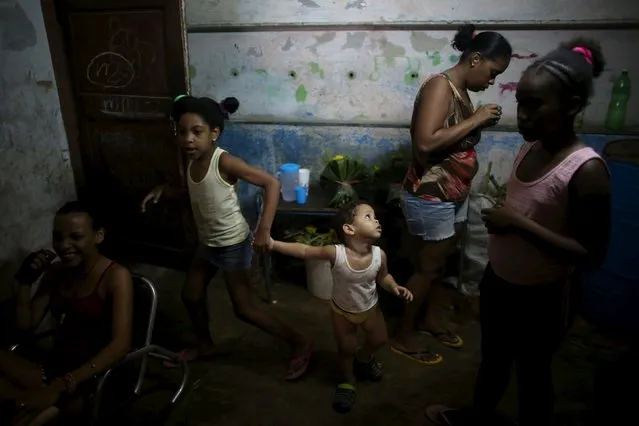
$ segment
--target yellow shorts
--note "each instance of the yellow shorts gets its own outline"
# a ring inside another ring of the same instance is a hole
[[[346,318],[350,323],[358,325],[364,323],[369,317],[375,313],[378,308],[378,304],[376,304],[371,308],[363,312],[357,313],[353,313],[345,311],[338,306],[331,300],[331,307],[333,312]]]

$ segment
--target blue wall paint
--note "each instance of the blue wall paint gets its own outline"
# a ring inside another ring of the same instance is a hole
[[[295,162],[311,169],[311,174],[316,180],[323,169],[327,159],[337,154],[341,154],[358,158],[371,166],[380,163],[389,153],[409,149],[410,139],[408,129],[398,128],[335,127],[327,126],[291,126],[244,124],[235,124],[231,122],[227,126],[220,140],[220,146],[249,163],[273,174],[277,171],[279,165],[288,162]],[[478,176],[482,175],[488,162],[493,161],[493,172],[499,180],[506,181],[514,157],[523,140],[517,133],[501,132],[484,132],[481,143],[477,147],[480,163],[480,169]],[[255,216],[254,198],[258,188],[242,182],[238,190],[247,218],[254,220]],[[584,141],[600,153],[607,141],[622,138],[617,136],[587,134],[581,136]]]

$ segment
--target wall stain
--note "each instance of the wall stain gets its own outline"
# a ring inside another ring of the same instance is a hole
[[[267,76],[268,75],[268,71],[267,73],[266,69],[260,68],[258,69],[253,70],[258,74],[263,76]]]
[[[336,32],[327,32],[319,36],[313,36],[316,40],[315,44],[311,45],[307,49],[311,50],[313,53],[317,54],[317,47],[324,44],[328,43],[332,41],[336,38]]]
[[[429,51],[435,51],[440,50],[449,44],[449,40],[445,38],[436,38],[431,36],[425,32],[418,32],[415,31],[411,32],[410,41],[412,48],[417,52],[422,52],[426,53]]]
[[[255,46],[257,47],[250,47],[247,52],[248,55],[251,56],[255,57],[259,57],[263,56],[262,48],[259,46]]]
[[[510,82],[506,83],[500,83],[499,86],[499,92],[500,96],[502,96],[507,92],[514,92],[516,91],[518,82]]]
[[[310,8],[318,8],[320,7],[315,1],[311,0],[298,0],[298,4],[299,3],[303,6]]]
[[[388,41],[387,37],[382,37],[379,41],[379,46],[382,53],[381,57],[384,57],[388,66],[394,65],[396,61],[396,58],[404,56],[406,52],[403,47],[392,43]]]
[[[195,78],[197,74],[197,70],[195,66],[191,65],[189,65],[189,76],[191,79]]]
[[[413,59],[406,57],[408,64],[404,76],[404,82],[407,84],[411,84],[419,80],[419,71],[421,68],[421,62],[418,58]]]
[[[52,89],[54,84],[53,85],[53,81],[49,80],[39,80],[35,82],[38,87],[41,87],[47,90],[47,91]]]
[[[284,51],[288,51],[292,48],[293,44],[293,42],[289,36],[286,41],[284,45],[282,45],[281,49]]]
[[[37,44],[37,35],[35,27],[26,14],[20,4],[16,3],[13,8],[3,8],[0,14],[0,40],[2,40],[2,50],[15,51],[22,51]]]
[[[299,86],[298,87],[295,94],[295,95],[297,102],[301,103],[306,101],[308,93],[308,92],[304,85],[303,84]]]
[[[312,73],[317,75],[321,78],[319,79],[324,79],[325,73],[324,71],[317,62],[309,62],[309,66]]]
[[[270,98],[276,97],[279,93],[280,91],[280,87],[278,86],[270,85],[266,87],[267,96]]]
[[[427,56],[430,61],[431,59],[431,62],[433,66],[437,66],[441,64],[442,63],[442,59],[440,53],[437,51],[436,51],[432,53],[427,52]]]
[[[341,50],[350,49],[360,49],[363,45],[367,35],[365,32],[349,32],[346,36],[347,38],[345,43],[342,47]]]
[[[346,4],[345,9],[352,9],[356,8],[361,10],[367,7],[367,2],[363,0],[351,0]]]

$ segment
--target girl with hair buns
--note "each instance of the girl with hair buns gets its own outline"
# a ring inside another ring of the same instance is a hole
[[[575,267],[579,265],[596,265],[604,260],[610,229],[610,178],[605,162],[575,135],[574,120],[592,95],[593,79],[601,75],[605,62],[598,43],[585,39],[576,39],[562,45],[531,65],[523,74],[517,86],[517,118],[519,131],[525,142],[515,160],[504,205],[484,210],[483,219],[490,234],[489,262],[480,286],[480,313],[482,337],[482,360],[476,384],[474,409],[466,411],[451,410],[441,406],[428,407],[427,416],[438,425],[499,424],[493,412],[508,387],[512,363],[516,364],[518,377],[519,419],[521,426],[545,426],[551,424],[553,407],[551,365],[554,352],[567,327],[567,303],[568,285]]]
[[[288,343],[293,352],[285,379],[293,380],[302,376],[307,368],[312,351],[312,341],[258,306],[251,285],[251,270],[253,250],[264,251],[269,249],[270,231],[280,197],[280,183],[276,178],[257,168],[251,166],[217,146],[217,142],[224,129],[224,120],[240,107],[236,98],[226,98],[220,103],[205,97],[199,98],[183,95],[175,99],[171,115],[175,123],[178,141],[188,160],[187,177],[188,191],[198,235],[199,245],[189,270],[182,294],[183,301],[187,308],[197,341],[197,347],[183,350],[180,354],[188,361],[209,357],[215,353],[215,346],[210,336],[206,291],[208,285],[218,270],[222,271],[235,313],[237,317]],[[264,205],[261,219],[254,237],[242,213],[235,186],[240,179],[264,189]],[[169,195],[166,186],[162,185],[151,191],[143,201],[141,207],[144,212],[148,202],[157,203],[161,195]]]
[[[426,349],[417,342],[416,329],[432,335],[447,347],[460,348],[463,344],[461,337],[453,333],[441,323],[437,307],[443,303],[437,300],[437,283],[441,280],[447,257],[452,253],[456,244],[456,235],[467,218],[467,198],[472,180],[478,169],[477,157],[474,147],[480,140],[482,129],[495,125],[501,117],[501,107],[491,104],[474,109],[467,91],[480,92],[494,84],[495,80],[509,65],[512,49],[508,41],[499,33],[487,31],[475,34],[473,25],[463,25],[453,39],[453,47],[461,52],[459,62],[453,67],[426,80],[420,89],[415,101],[411,126],[413,158],[406,175],[401,202],[409,233],[417,237],[416,258],[414,262],[415,271],[406,285],[414,295],[414,303],[406,306],[405,311],[391,344],[392,351],[418,363],[429,365],[441,362],[441,356]],[[418,325],[419,316],[427,302],[425,319]]]

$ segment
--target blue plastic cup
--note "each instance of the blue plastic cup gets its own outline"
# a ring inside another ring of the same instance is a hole
[[[299,204],[305,204],[307,200],[307,191],[305,187],[301,186],[296,186],[295,189],[296,202]]]

